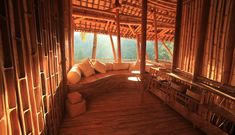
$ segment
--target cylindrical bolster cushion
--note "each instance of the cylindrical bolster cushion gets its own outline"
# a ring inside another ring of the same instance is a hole
[[[78,103],[72,104],[67,100],[66,101],[66,109],[70,117],[74,117],[79,115],[85,112],[86,110],[86,102],[87,101],[83,100],[82,101]]]
[[[68,93],[67,96],[68,101],[72,104],[81,102],[82,101],[82,97],[80,93],[78,92],[70,92],[72,93]]]
[[[74,84],[78,83],[81,79],[81,72],[78,67],[74,66],[75,67],[72,67],[70,71],[69,71],[67,75],[67,79],[70,84]]]

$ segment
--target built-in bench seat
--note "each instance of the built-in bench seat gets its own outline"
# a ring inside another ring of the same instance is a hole
[[[92,75],[85,77],[82,73],[79,68],[79,65],[75,65],[68,74],[68,80],[72,80],[67,83],[70,92],[75,91],[77,91],[81,93],[85,96],[87,96],[93,93],[98,93],[117,88],[123,88],[136,87],[136,82],[135,82],[128,80],[128,77],[134,77],[137,75],[131,72],[133,70],[139,70],[135,67],[135,63],[120,63],[122,64],[118,66],[114,64],[112,68],[110,68],[110,63],[106,65],[106,72],[102,73],[97,72]],[[150,67],[155,66],[152,64],[146,64],[146,71],[149,71]],[[75,75],[69,75],[70,72],[75,72]],[[73,82],[76,78],[78,81]],[[80,79],[79,77],[80,74]]]

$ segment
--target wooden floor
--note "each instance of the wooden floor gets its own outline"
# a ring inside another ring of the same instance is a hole
[[[65,116],[65,117],[61,125],[60,132],[61,135],[201,135],[203,134],[200,130],[193,128],[193,125],[167,106],[159,99],[153,95],[147,92],[145,93],[144,98],[142,102],[140,102],[140,91],[133,89],[118,89],[111,92],[102,94],[98,96],[91,97],[87,99],[88,103],[88,111],[84,114],[78,117],[72,119]]]

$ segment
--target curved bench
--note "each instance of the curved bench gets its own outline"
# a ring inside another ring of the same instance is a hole
[[[106,73],[102,73],[96,74],[92,76],[86,78],[82,78],[82,79],[79,83],[75,84],[68,84],[68,87],[70,92],[74,91],[78,91],[79,92],[84,96],[86,97],[93,94],[97,94],[105,92],[107,92],[110,90],[124,88],[131,88],[135,87],[136,89],[136,82],[128,80],[128,77],[133,76],[135,76],[136,75],[130,72],[132,71],[126,70],[120,70],[118,71],[110,71]]]

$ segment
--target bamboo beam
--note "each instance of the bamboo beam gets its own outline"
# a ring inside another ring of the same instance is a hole
[[[172,13],[174,15],[168,15],[161,13],[159,13],[158,16],[159,18],[166,19],[169,21],[171,21],[175,19],[175,12],[174,14]],[[122,4],[124,4],[128,6],[129,7],[136,9],[141,9],[142,8],[141,5],[140,5],[136,3],[135,4],[127,1],[123,1]],[[150,11],[148,12],[152,12],[152,8],[150,8],[146,10]],[[162,10],[160,11],[168,11],[166,10],[165,10],[166,8],[164,10]],[[158,9],[159,10],[158,6],[156,9]]]
[[[155,53],[154,51],[155,55],[155,60],[157,63],[158,59],[158,41],[157,28],[156,14],[156,12],[154,12],[154,27],[155,37],[154,35],[155,39],[154,37],[155,41],[155,45],[154,47]]]
[[[174,54],[173,59],[172,70],[173,72],[175,68],[176,69],[178,61],[179,48],[180,42],[181,25],[182,11],[182,0],[178,0],[177,3],[176,19],[175,30],[175,34],[174,47],[174,51],[173,56]]]
[[[120,26],[119,13],[119,9],[116,9],[116,23],[117,27],[116,25],[117,29],[117,44],[118,56],[117,60],[118,58],[118,63],[121,63],[122,59],[121,56],[122,58],[121,53],[121,43],[120,30]]]
[[[130,29],[133,35],[136,36],[136,34],[131,26],[132,25],[128,25],[128,26]]]
[[[146,57],[146,37],[147,21],[147,0],[142,0],[142,17],[141,32],[142,37],[141,44],[141,58],[140,63],[141,61],[140,68],[140,72],[142,76],[145,74],[145,70],[146,60],[145,55]]]
[[[114,22],[116,14],[115,13],[102,10],[89,8],[88,7],[78,6],[73,6],[73,15],[82,17],[98,19],[102,20],[111,21],[113,20]],[[119,14],[120,22],[122,24],[134,24],[136,25],[141,24],[141,17],[133,16],[129,15]],[[158,20],[158,21],[167,26],[169,26],[169,29],[174,29],[174,25],[175,24],[164,21]],[[154,22],[153,19],[147,19],[147,24],[149,25],[153,25]]]
[[[97,41],[97,33],[94,33],[93,45],[92,54],[92,59],[96,59],[96,55]]]
[[[116,58],[117,54],[116,56],[116,50],[115,49],[113,40],[112,35],[113,34],[109,33],[111,44],[113,54],[114,60],[116,63],[117,61],[117,56]]]
[[[173,54],[172,53],[166,44],[165,41],[161,40],[162,43],[164,47],[170,55],[172,58],[173,56]]]

